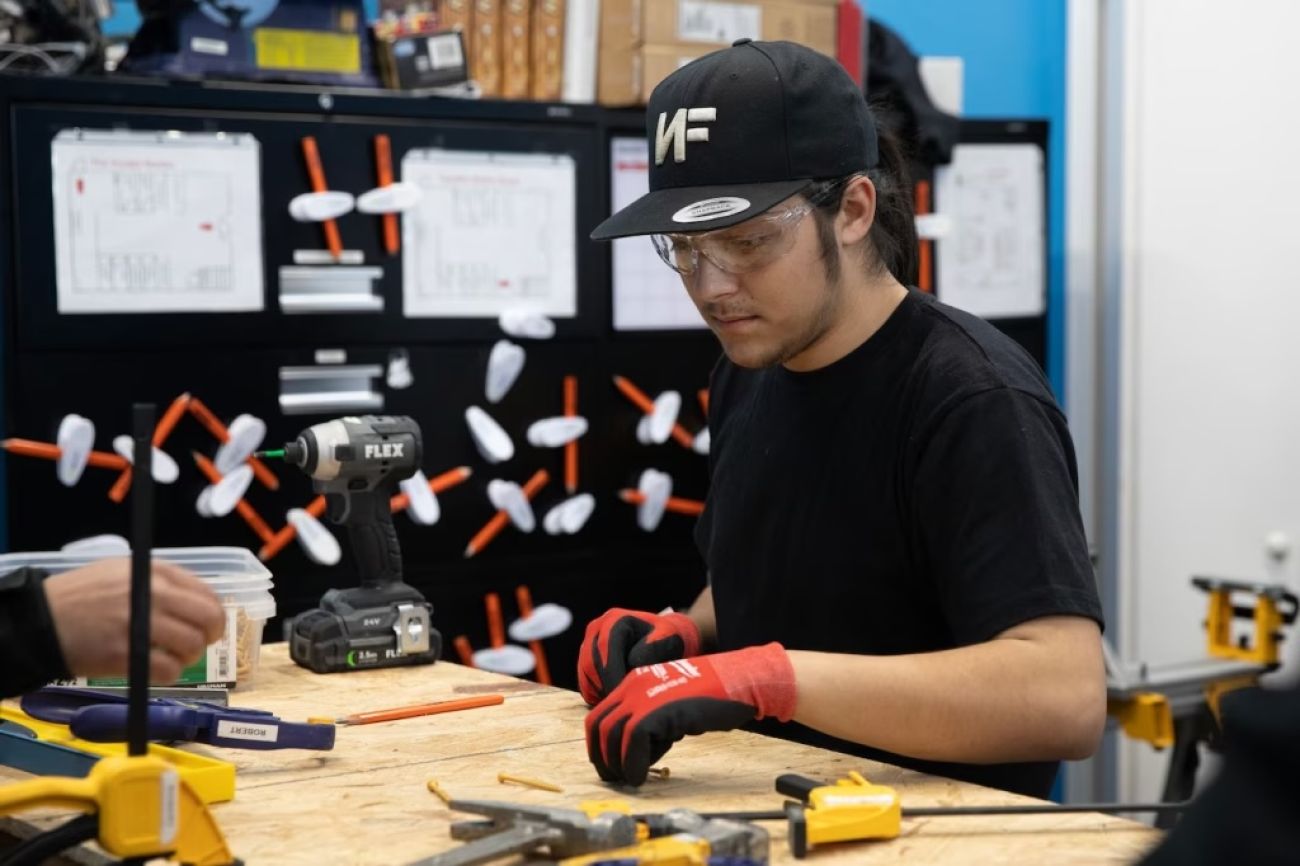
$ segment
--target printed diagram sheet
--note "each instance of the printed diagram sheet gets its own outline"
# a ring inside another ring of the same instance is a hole
[[[264,307],[261,244],[259,143],[247,134],[68,130],[59,131],[51,144],[58,312],[67,314],[260,311]]]
[[[526,309],[561,318],[577,315],[575,202],[576,168],[572,157],[562,154],[525,154],[420,149],[409,151],[402,160],[401,178],[422,188],[420,203],[403,217],[403,293],[405,317],[495,317],[507,309]]]
[[[960,144],[955,147],[952,164],[937,168],[935,194],[937,212],[952,217],[953,231],[937,243],[936,258],[939,296],[944,302],[986,318],[1038,316],[1045,312],[1045,173],[1043,151],[1034,144]]]
[[[615,330],[626,331],[645,330],[671,330],[705,328],[706,324],[688,296],[679,276],[661,261],[647,236],[613,240],[612,259],[613,323]],[[645,138],[618,137],[611,140],[611,213],[621,209],[648,192],[648,152]]]

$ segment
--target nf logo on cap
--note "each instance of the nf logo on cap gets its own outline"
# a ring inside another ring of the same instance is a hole
[[[716,121],[716,107],[693,107],[686,109],[677,109],[670,123],[667,118],[667,112],[661,112],[658,119],[655,148],[655,165],[662,165],[667,157],[669,146],[673,147],[674,162],[681,163],[686,161],[686,145],[688,141],[701,142],[709,142],[709,130],[704,127],[688,127],[687,122],[708,123]]]

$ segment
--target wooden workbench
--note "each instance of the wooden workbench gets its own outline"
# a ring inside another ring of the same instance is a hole
[[[290,721],[451,698],[497,686],[507,698],[503,705],[396,722],[341,728],[332,752],[208,750],[238,765],[238,792],[234,801],[212,808],[235,854],[250,866],[306,864],[404,864],[457,845],[447,834],[450,821],[476,817],[453,815],[425,786],[433,778],[454,797],[505,800],[568,807],[586,799],[628,798],[639,812],[685,807],[701,810],[772,809],[780,806],[772,785],[776,776],[790,771],[830,781],[853,769],[900,790],[905,806],[1015,803],[1026,798],[740,731],[692,737],[676,745],[661,763],[672,771],[666,780],[651,779],[639,792],[602,786],[586,757],[582,723],[586,708],[577,694],[441,662],[436,666],[317,676],[289,662],[284,643],[265,646],[256,680],[234,693],[232,704],[267,709]],[[902,836],[896,840],[819,848],[806,862],[817,864],[934,864],[1049,863],[1053,866],[1133,863],[1160,838],[1145,825],[1098,814],[1049,816],[969,817],[905,820]],[[548,780],[565,788],[563,795],[497,783],[498,771]],[[782,823],[768,822],[774,864],[791,864]],[[25,820],[44,830],[68,816],[40,815]],[[74,857],[79,862],[104,862],[95,852],[85,848]],[[22,776],[0,768],[0,779]]]

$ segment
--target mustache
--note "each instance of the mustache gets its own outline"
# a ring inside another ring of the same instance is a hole
[[[751,317],[756,315],[754,312],[740,307],[724,306],[709,304],[704,307],[704,315],[714,318],[726,320],[733,319]]]

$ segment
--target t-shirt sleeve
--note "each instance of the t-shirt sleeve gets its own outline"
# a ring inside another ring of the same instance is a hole
[[[6,663],[0,667],[0,697],[16,696],[44,685],[52,680],[69,677],[43,587],[44,572],[35,569],[23,568],[0,577],[0,652]]]
[[[1050,615],[1077,615],[1104,622],[1079,510],[1073,448],[1064,419],[1056,408],[1014,388],[998,387],[962,398],[918,434],[910,496],[916,546],[936,584],[936,590],[954,638],[960,646],[982,642],[1022,622]]]

